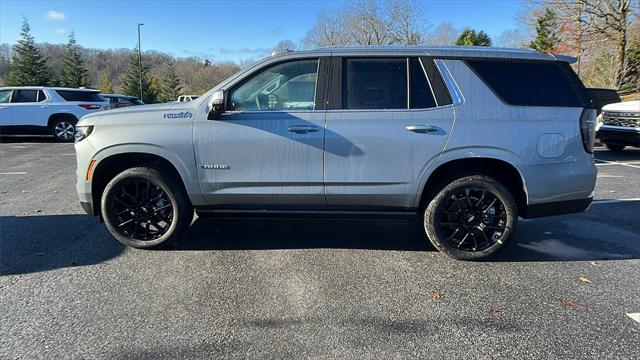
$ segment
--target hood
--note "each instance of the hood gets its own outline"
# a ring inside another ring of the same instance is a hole
[[[135,123],[155,121],[159,121],[167,118],[188,117],[189,113],[193,116],[197,107],[196,102],[188,102],[182,103],[175,102],[171,103],[166,103],[146,105],[140,105],[102,111],[83,116],[78,125],[83,126],[95,125],[99,123],[108,122],[114,124],[120,123],[124,124],[129,123]]]
[[[640,112],[640,100],[636,100],[634,101],[630,101],[614,103],[606,105],[602,108],[602,111],[608,111],[619,112],[623,111],[628,112]]]

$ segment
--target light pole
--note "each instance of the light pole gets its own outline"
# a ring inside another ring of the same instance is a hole
[[[139,98],[142,102],[143,100],[142,77],[142,72],[141,51],[141,38],[140,33],[141,27],[145,24],[139,23],[137,24],[138,34],[138,46],[139,74],[139,90],[140,96]]]

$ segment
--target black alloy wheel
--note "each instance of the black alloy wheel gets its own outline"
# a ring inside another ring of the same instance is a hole
[[[426,206],[424,217],[424,223],[425,231],[431,243],[439,250],[456,259],[467,260],[479,260],[487,258],[506,245],[513,236],[517,225],[518,213],[517,205],[510,191],[502,184],[493,178],[483,175],[470,175],[460,177],[443,183]]]

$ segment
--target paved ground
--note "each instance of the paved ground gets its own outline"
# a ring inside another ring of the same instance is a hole
[[[619,156],[602,149],[597,150],[598,168],[597,201],[587,213],[522,222],[515,243],[492,262],[474,263],[450,260],[426,243],[418,224],[408,222],[244,220],[197,220],[179,245],[168,251],[145,251],[126,249],[118,244],[96,220],[82,214],[75,195],[73,146],[34,138],[4,138],[0,147],[0,358],[158,358],[162,356],[220,358],[600,358],[640,358],[640,325],[625,314],[640,313],[640,150],[630,150]]]

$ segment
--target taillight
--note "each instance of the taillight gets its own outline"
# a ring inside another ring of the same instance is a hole
[[[589,109],[585,108],[582,112],[580,119],[580,129],[584,148],[587,153],[593,153],[594,148],[595,136],[596,114],[596,109]]]
[[[101,108],[101,105],[95,104],[80,104],[79,106],[85,109],[90,110],[96,110]]]

